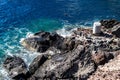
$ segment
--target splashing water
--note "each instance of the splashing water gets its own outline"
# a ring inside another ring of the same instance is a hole
[[[40,54],[37,54],[39,53],[33,52],[28,51],[21,46],[19,42],[23,37],[26,38],[31,36],[32,35],[34,34],[27,29],[25,28],[16,28],[13,30],[7,30],[10,31],[3,34],[2,35],[0,42],[1,43],[0,46],[0,80],[10,80],[10,79],[7,72],[6,71],[3,67],[3,65],[2,67],[3,61],[5,58],[6,57],[9,55],[11,56],[15,55],[21,57],[25,62],[25,64],[26,62],[28,67],[29,65],[36,56]]]

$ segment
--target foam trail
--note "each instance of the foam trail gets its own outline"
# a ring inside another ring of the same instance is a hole
[[[67,37],[72,35],[72,31],[68,31],[64,28],[61,29],[56,31],[58,34],[64,37]]]
[[[1,66],[0,67],[0,80],[11,80],[8,76],[8,74],[6,70]]]
[[[28,32],[26,36],[26,38],[32,37],[34,34],[32,32]]]
[[[28,67],[30,64],[33,60],[33,59],[39,55],[41,54],[33,52],[27,50],[21,46],[19,42],[20,42],[26,38],[33,36],[33,33],[28,30],[29,29],[23,28],[15,28],[15,29],[8,32],[4,33],[3,38],[3,42],[4,43],[0,44],[0,48],[2,51],[3,49],[5,53],[3,53],[7,56],[11,56],[15,55],[20,57],[24,60]],[[5,70],[2,64],[0,64],[0,80],[11,80],[8,75],[7,71]],[[2,61],[5,59],[2,58],[1,57],[0,60],[2,59]]]
[[[76,24],[72,25],[74,24],[64,23],[64,24],[63,28],[56,31],[58,34],[64,37],[68,37],[72,35],[74,30],[76,30],[78,28],[83,27],[87,27],[82,25]]]

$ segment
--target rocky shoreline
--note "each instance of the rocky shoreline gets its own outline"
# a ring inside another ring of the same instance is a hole
[[[36,33],[32,36],[23,40],[20,44],[26,48],[26,49],[40,53],[40,55],[35,58],[32,63],[28,66],[26,66],[26,64],[20,57],[12,56],[8,56],[3,65],[6,70],[8,71],[9,75],[12,79],[19,80],[40,80],[47,79],[51,80],[59,79],[64,80],[62,79],[88,80],[93,80],[100,79],[98,80],[110,79],[115,80],[120,79],[120,62],[119,58],[120,54],[120,22],[116,20],[101,20],[100,22],[102,25],[101,33],[99,34],[92,34],[92,28],[80,28],[74,29],[69,37],[63,37],[58,34],[55,32],[53,33],[41,31]],[[111,78],[111,75],[114,75],[113,78]],[[115,68],[113,66],[116,64]]]

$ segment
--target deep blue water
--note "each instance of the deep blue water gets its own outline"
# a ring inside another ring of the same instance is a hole
[[[17,54],[25,57],[24,53],[29,53],[23,49],[19,43],[20,39],[26,36],[29,32],[30,34],[41,30],[49,31],[53,31],[61,28],[65,26],[66,25],[70,25],[72,28],[74,25],[74,28],[76,24],[78,25],[91,26],[93,22],[98,20],[105,19],[110,19],[114,18],[115,19],[120,20],[120,0],[0,0],[0,64],[5,57],[5,55],[8,55]],[[2,69],[1,66],[0,69]],[[1,73],[0,75],[1,77]]]

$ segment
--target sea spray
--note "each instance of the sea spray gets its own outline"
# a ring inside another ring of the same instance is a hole
[[[1,43],[0,45],[0,49],[2,52],[0,56],[0,80],[11,80],[8,75],[7,71],[4,69],[3,65],[2,65],[4,60],[7,56],[11,56],[15,55],[20,57],[24,60],[28,67],[32,61],[35,57],[39,55],[39,54],[35,52],[31,52],[27,50],[20,45],[20,42],[25,38],[32,36],[33,34],[32,32],[25,28],[14,28],[13,30],[9,30],[9,31],[4,33],[1,38],[2,38],[0,42]]]

